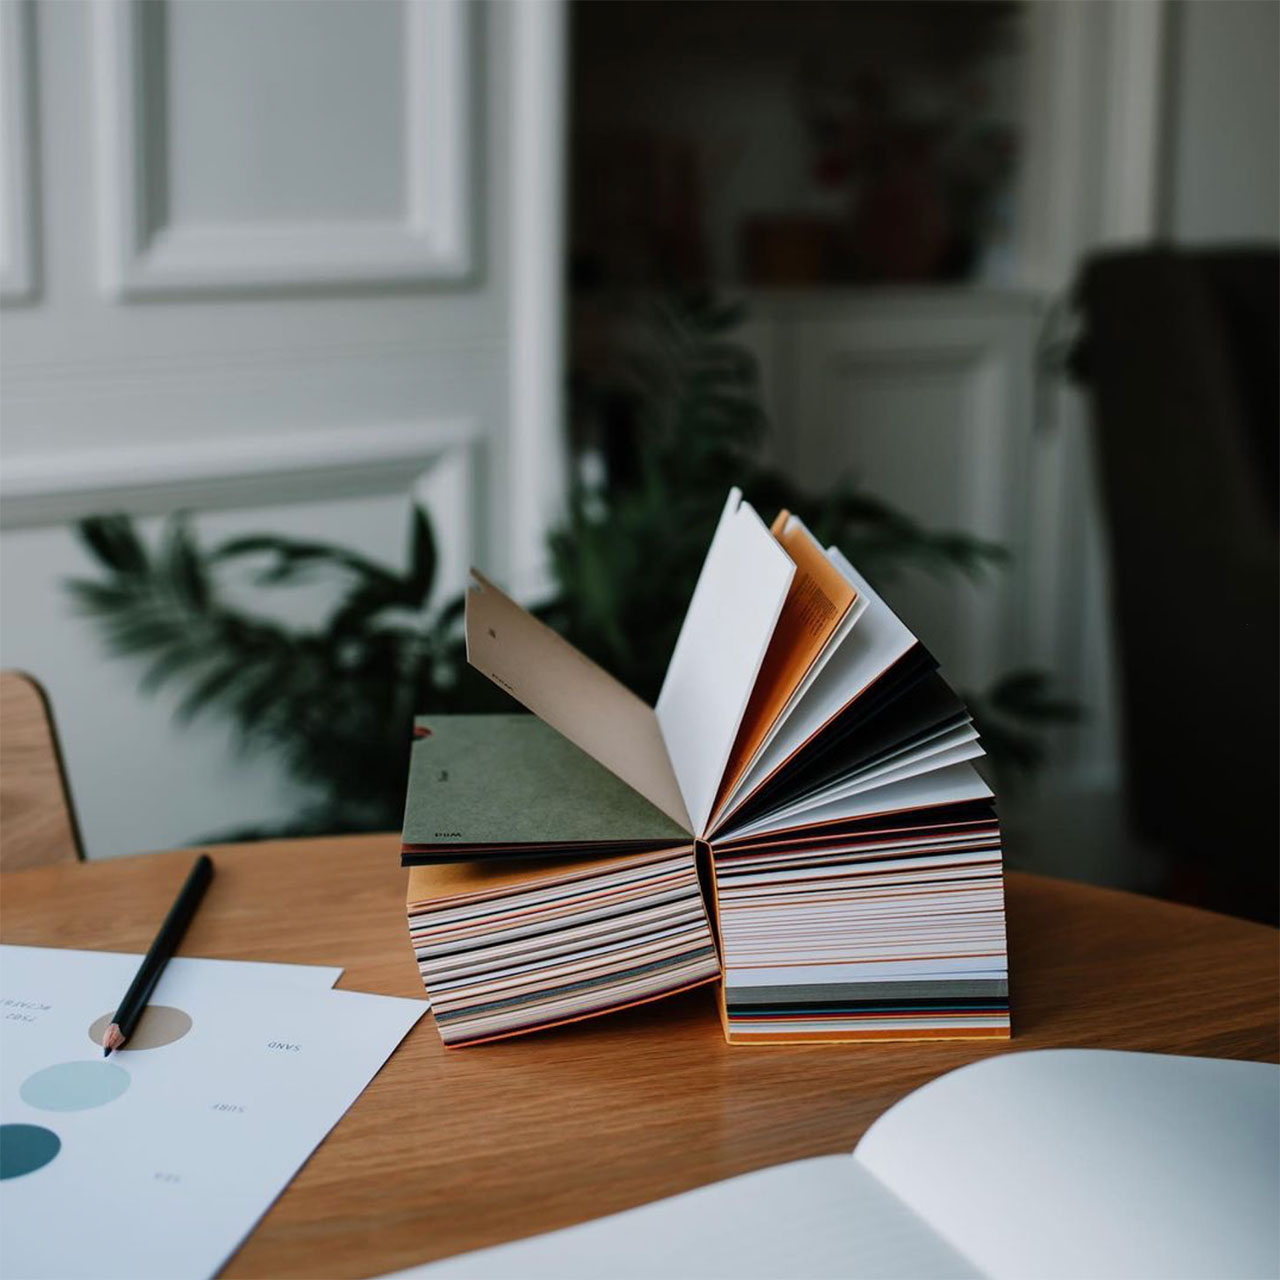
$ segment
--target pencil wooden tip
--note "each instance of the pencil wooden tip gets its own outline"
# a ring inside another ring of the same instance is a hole
[[[104,1056],[109,1056],[112,1051],[121,1047],[126,1042],[118,1024],[112,1023],[107,1027],[101,1042],[104,1048]]]

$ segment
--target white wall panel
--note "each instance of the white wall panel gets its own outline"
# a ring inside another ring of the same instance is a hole
[[[35,119],[32,109],[34,58],[31,3],[27,0],[0,0],[0,302],[30,300],[37,286]]]
[[[449,474],[478,474],[483,441],[474,421],[441,419],[416,423],[364,425],[349,429],[219,438],[164,444],[132,444],[67,455],[19,457],[5,463],[0,528],[63,523],[104,511],[161,512],[182,508],[204,509],[313,498],[324,495],[389,490],[405,492],[444,457],[463,459],[452,466]],[[469,505],[462,512],[470,523],[474,515]]]
[[[176,4],[42,0],[29,6],[33,38],[20,68],[39,124],[41,291],[26,305],[5,308],[0,357],[0,663],[28,668],[50,686],[92,857],[181,843],[219,827],[288,815],[300,798],[268,760],[240,761],[215,723],[189,732],[170,726],[167,702],[137,695],[134,666],[104,657],[86,623],[70,614],[62,582],[88,565],[67,523],[93,510],[131,510],[152,526],[156,513],[189,507],[201,531],[293,532],[349,544],[394,564],[403,558],[410,493],[428,504],[442,549],[441,591],[460,586],[472,561],[517,586],[536,581],[544,532],[563,487],[559,390],[560,274],[548,265],[558,254],[564,11],[558,0],[515,6],[463,0],[365,0],[357,6],[314,1]],[[281,607],[312,612],[324,603],[303,593]],[[0,0],[7,35],[20,6]],[[103,292],[104,262],[122,289]],[[525,85],[520,118],[509,87]]]
[[[1175,6],[1175,37],[1166,97],[1172,114],[1161,230],[1177,241],[1201,244],[1247,241],[1273,243],[1280,232],[1280,5],[1242,0],[1188,0]]]
[[[102,284],[120,298],[215,290],[459,279],[472,270],[474,96],[472,90],[472,28],[478,7],[463,0],[330,0],[324,3],[247,0],[225,5],[149,0],[102,0],[95,11],[94,56]]]
[[[769,367],[779,456],[800,482],[822,491],[843,476],[934,530],[956,530],[1021,551],[1025,547],[1028,503],[1027,460],[1032,424],[1032,352],[1037,309],[1031,300],[1017,296],[942,290],[908,294],[850,294],[843,298],[761,299],[756,308],[757,342],[761,325],[772,326]],[[883,586],[889,599],[938,658],[952,682],[977,690],[1024,658],[1029,567],[1017,559],[1010,571],[993,570],[976,582],[952,573],[942,580],[915,571]]]
[[[1078,396],[1055,386],[1035,388],[1036,347],[1044,309],[1034,294],[952,290],[862,291],[839,297],[766,294],[751,299],[752,320],[745,337],[762,362],[776,459],[801,481],[823,491],[844,475],[934,530],[956,529],[1000,543],[1012,552],[1012,561],[972,582],[953,572],[937,579],[910,570],[878,586],[940,661],[947,677],[964,693],[980,693],[1002,674],[1031,667],[1049,673],[1056,696],[1075,702],[1085,713],[1079,727],[1045,733],[1046,764],[1033,785],[1000,790],[1009,857],[1025,868],[1141,887],[1141,859],[1122,823],[1105,551],[1082,414],[1063,414],[1063,402]]]
[[[141,65],[135,68],[135,87],[143,93],[145,167],[156,161],[164,180],[156,184],[152,228],[313,220],[400,220],[406,210],[406,87],[410,75],[421,77],[426,69],[411,67],[403,52],[407,16],[404,4],[335,0],[323,5],[146,3],[132,10],[140,27]]]

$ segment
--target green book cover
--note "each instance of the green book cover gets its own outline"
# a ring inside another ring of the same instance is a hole
[[[532,715],[441,715],[416,718],[402,840],[406,852],[429,847],[433,856],[447,855],[447,846],[560,845],[639,843],[656,847],[692,842],[691,834],[556,731]]]

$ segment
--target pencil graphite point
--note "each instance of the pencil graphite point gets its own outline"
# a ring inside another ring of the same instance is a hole
[[[148,998],[165,966],[178,947],[194,913],[213,876],[214,864],[207,854],[200,854],[193,866],[124,997],[116,1009],[101,1041],[105,1058],[124,1045],[129,1035],[121,1029],[126,1024],[133,1030],[146,1007]]]

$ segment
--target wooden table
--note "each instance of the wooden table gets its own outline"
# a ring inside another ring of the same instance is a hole
[[[611,1017],[477,1048],[444,1052],[430,1018],[423,1019],[227,1266],[225,1276],[362,1277],[573,1223],[770,1164],[852,1148],[868,1124],[895,1100],[944,1070],[1008,1049],[1090,1046],[1273,1060],[1277,1059],[1277,932],[1266,927],[1113,891],[1010,873],[1008,915],[1014,1038],[1009,1047],[973,1044],[726,1047],[708,988]],[[423,994],[406,934],[396,837],[375,835],[216,848],[217,877],[182,949],[189,955],[344,965],[343,987],[406,996]],[[141,952],[190,865],[190,852],[15,872],[0,879],[0,935],[5,942]]]

